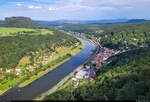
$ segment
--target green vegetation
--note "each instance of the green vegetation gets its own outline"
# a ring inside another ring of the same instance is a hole
[[[38,70],[37,75],[34,75],[32,76],[27,80],[20,84],[19,83],[19,87],[23,87],[29,84],[35,80],[39,78],[45,74],[49,72],[58,66],[69,60],[72,56],[74,56],[81,51],[84,47],[84,46],[83,44],[79,45],[76,47],[76,48],[64,50],[58,53],[58,56],[53,59],[47,64],[41,67],[43,68],[40,70]],[[47,70],[42,70],[45,69]]]
[[[64,26],[61,28],[60,29],[67,31],[71,31],[76,32],[89,34],[93,33],[93,32],[101,30],[102,29],[98,26],[100,25],[94,25],[82,24],[78,24],[76,25],[68,25]]]
[[[32,31],[36,31],[34,29],[30,29],[20,28],[12,28],[0,27],[0,34],[3,33],[9,34],[10,33],[16,33],[24,31],[26,32],[30,31],[28,32]]]
[[[64,46],[68,47],[75,46],[74,44],[78,42],[78,40],[71,37],[63,33],[58,31],[59,32],[54,32],[54,35],[36,35],[32,36],[26,35],[20,35],[16,36],[2,37],[0,39],[0,66],[2,69],[1,74],[0,72],[1,77],[3,76],[6,78],[1,78],[0,85],[1,88],[0,89],[2,92],[8,88],[10,88],[13,86],[7,83],[12,83],[12,80],[16,80],[22,76],[23,76],[24,79],[25,77],[30,75],[36,71],[38,70],[31,72],[26,69],[27,66],[32,65],[32,66],[38,61],[39,57],[43,57],[46,54],[50,54],[58,47]],[[21,73],[18,77],[15,73],[15,71],[11,71],[10,75],[5,73],[7,69],[9,69],[13,70],[17,67],[18,67],[21,69]],[[26,56],[31,56],[28,64],[20,65],[18,65],[21,59]],[[7,88],[2,88],[5,87],[8,86]],[[22,80],[21,78],[20,82]],[[56,53],[58,53],[57,51]],[[36,67],[35,68],[36,70]]]
[[[149,78],[150,70],[149,65],[150,67],[150,50],[146,48],[142,49],[140,49],[124,53],[121,54],[110,58],[109,60],[112,60],[112,62],[106,66],[102,68],[97,70],[97,76],[94,81],[90,82],[86,84],[83,84],[79,85],[76,89],[74,86],[70,85],[69,86],[50,95],[45,98],[45,100],[149,100],[150,98],[150,83]]]
[[[0,23],[0,27],[9,27],[24,28],[28,28],[41,29],[45,28],[48,26],[44,26],[37,23],[33,21],[29,18],[25,17],[9,17],[11,18],[6,18],[5,21]]]
[[[150,49],[148,48],[144,48],[150,46],[150,22],[142,22],[140,23],[134,23],[114,24],[96,25],[97,27],[92,32],[89,28],[89,26],[93,27],[96,26],[92,24],[88,24],[82,28],[88,29],[86,33],[83,29],[82,29],[81,25],[83,24],[74,26],[74,25],[65,26],[62,28],[63,30],[77,32],[76,35],[84,36],[88,35],[87,36],[92,38],[100,42],[102,46],[107,47],[112,49],[121,50],[131,49],[131,51],[128,51],[123,53],[116,56],[112,56],[106,61],[111,63],[105,65],[101,68],[96,70],[96,75],[97,75],[94,80],[87,83],[84,81],[80,82],[80,83],[77,88],[72,84],[72,83],[65,88],[57,91],[46,97],[44,100],[99,100],[150,100],[150,83],[149,79],[150,69]],[[86,34],[77,34],[79,33],[84,33]]]
[[[51,34],[52,36],[53,33],[54,32],[46,29],[34,29],[20,28],[12,28],[0,27],[0,37],[16,36],[19,35],[44,35]]]
[[[75,39],[70,36],[66,36],[66,35],[60,32],[55,32],[55,34],[53,35],[44,35],[46,36],[40,35],[31,36],[27,35],[21,35],[17,36],[7,37],[0,38],[0,67],[5,68],[12,67],[16,67],[19,61],[22,57],[30,55],[34,56],[35,55],[31,53],[36,51],[41,52],[41,50],[48,51],[54,51],[56,47],[65,46],[72,46],[72,44],[77,42],[78,40]],[[33,57],[32,56],[31,61],[33,61]],[[69,40],[64,40],[67,39]],[[32,47],[31,45],[32,43]]]
[[[62,52],[67,49],[69,50],[70,49],[76,53],[82,49],[78,49],[75,52],[73,48],[77,48],[77,44],[81,45],[81,43],[78,39],[74,38],[71,36],[57,30],[53,28],[41,25],[34,22],[29,19],[23,17],[19,18],[13,17],[15,18],[10,18],[5,21],[6,22],[0,23],[0,52],[0,94],[4,93],[6,91],[14,86],[19,82],[25,78],[29,78],[34,75],[41,71],[43,71],[39,75],[38,73],[38,77],[46,73],[43,70],[47,72],[53,69],[48,65],[47,65],[54,57],[58,56],[59,52]],[[51,66],[55,67],[56,62],[60,62],[59,64],[63,62],[65,58],[67,59],[70,55],[66,53],[66,55],[60,57],[60,59],[56,61],[56,59],[54,62]],[[46,68],[49,69],[50,70],[46,70]],[[72,55],[73,53],[70,54]]]
[[[131,48],[135,48],[143,46],[150,45],[150,22],[146,21],[148,22],[132,23],[114,24],[103,24],[99,25],[89,24],[84,24],[72,25],[64,26],[61,28],[60,29],[67,31],[71,31],[80,33],[84,33],[88,35],[98,37],[96,38],[100,40],[101,45],[112,49],[125,49],[127,47],[133,49]]]
[[[105,25],[101,26],[102,30],[103,28],[105,32],[102,34],[96,37],[101,37],[101,42],[103,46],[115,49],[124,49],[126,47],[134,48],[136,47],[149,45],[150,43],[150,22],[146,22],[142,23],[133,23],[121,24],[117,24]]]

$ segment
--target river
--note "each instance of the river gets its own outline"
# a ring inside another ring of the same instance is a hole
[[[63,64],[59,66],[53,70],[36,80],[30,84],[22,88],[16,87],[17,88],[13,88],[6,93],[4,95],[0,96],[0,101],[3,100],[31,100],[38,96],[42,93],[45,92],[54,86],[66,76],[81,64],[92,54],[92,50],[96,48],[97,47],[90,42],[86,40],[84,40],[80,38],[78,38],[79,40],[83,42],[85,47],[84,48],[82,51]]]

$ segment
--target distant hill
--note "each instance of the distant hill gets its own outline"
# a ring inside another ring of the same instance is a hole
[[[148,20],[142,19],[132,19],[127,21],[130,23],[134,23],[139,22],[144,22]]]
[[[38,23],[31,20],[30,18],[26,17],[6,17],[4,22],[0,23],[0,27],[10,27],[25,28],[45,28],[45,26],[41,25]]]
[[[63,20],[49,21],[34,21],[40,24],[49,26],[59,28],[61,26],[75,26],[73,25],[77,26],[83,24],[81,25],[88,24],[94,24],[98,25],[107,24],[116,24],[127,23],[131,23],[144,22],[149,20],[141,19],[109,19],[111,20],[107,19],[109,20]]]
[[[3,20],[0,20],[0,22],[3,22]]]

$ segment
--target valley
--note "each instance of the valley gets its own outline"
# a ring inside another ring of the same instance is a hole
[[[150,44],[149,39],[149,25],[150,25],[149,21],[141,21],[139,22],[130,23],[130,22],[118,24],[93,24],[89,23],[85,24],[75,24],[67,25],[62,23],[60,28],[58,27],[54,28],[44,25],[40,25],[39,28],[34,27],[29,27],[27,23],[24,27],[18,26],[15,27],[13,23],[7,27],[6,26],[0,27],[0,71],[1,69],[0,76],[0,94],[1,92],[0,100],[34,100],[71,100],[149,100],[149,58],[150,60],[149,51]],[[6,22],[2,22],[5,26],[9,21],[11,22],[12,18]],[[30,19],[28,19],[29,25],[31,24]],[[35,90],[29,93],[29,90]],[[21,21],[17,21],[18,23],[23,22]]]

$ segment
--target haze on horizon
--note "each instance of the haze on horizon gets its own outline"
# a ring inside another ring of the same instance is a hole
[[[150,0],[0,0],[0,10],[1,14],[0,15],[0,19],[3,19],[3,21],[5,17],[18,16],[24,16],[29,17],[35,20],[82,20],[91,20],[110,19],[120,19],[124,18],[129,19],[150,19],[150,12],[149,14],[150,8]]]

